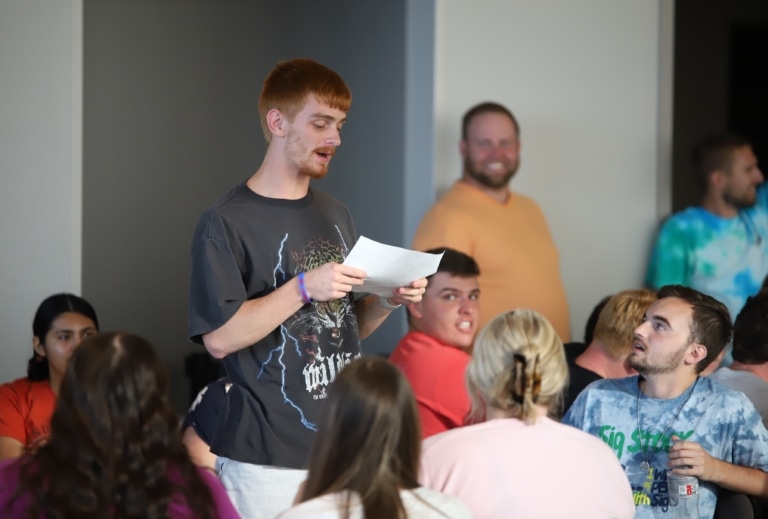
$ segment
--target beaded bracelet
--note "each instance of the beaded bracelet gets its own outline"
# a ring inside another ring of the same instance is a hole
[[[306,273],[302,272],[297,275],[298,281],[299,289],[303,303],[305,304],[309,304],[314,302],[314,300],[310,298],[306,290],[304,275]]]

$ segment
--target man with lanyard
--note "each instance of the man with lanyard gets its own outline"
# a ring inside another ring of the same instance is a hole
[[[700,479],[699,508],[702,519],[713,518],[719,487],[750,495],[768,495],[768,434],[757,411],[746,396],[699,375],[730,341],[732,326],[728,311],[722,303],[690,288],[674,285],[660,288],[657,301],[648,308],[643,322],[636,330],[629,363],[640,375],[621,379],[608,379],[594,382],[581,393],[562,421],[599,437],[613,449],[623,466],[633,490],[638,519],[662,516],[668,511],[669,499],[666,480],[667,471]]]

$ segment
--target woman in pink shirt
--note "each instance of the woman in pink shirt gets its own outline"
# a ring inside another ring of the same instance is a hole
[[[628,481],[615,455],[600,439],[551,419],[551,415],[557,414],[568,377],[568,370],[562,343],[551,324],[534,310],[518,309],[498,316],[484,327],[477,337],[467,373],[468,390],[472,399],[474,420],[481,422],[432,436],[424,441],[420,478],[424,486],[456,496],[468,504],[475,519],[504,517],[529,519],[563,517],[574,519],[630,519],[634,517],[633,497]]]

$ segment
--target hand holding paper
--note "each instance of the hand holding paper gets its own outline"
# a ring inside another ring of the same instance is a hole
[[[352,287],[352,292],[365,292],[388,297],[392,297],[396,288],[409,286],[413,281],[432,275],[436,272],[443,255],[419,252],[383,244],[361,236],[343,263],[366,271],[367,275],[362,285]]]

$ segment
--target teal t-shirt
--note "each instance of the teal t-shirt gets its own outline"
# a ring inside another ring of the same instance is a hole
[[[701,377],[692,389],[673,399],[663,400],[647,397],[639,391],[637,376],[620,379],[604,379],[590,384],[577,398],[563,419],[563,423],[576,427],[600,438],[614,450],[630,482],[636,506],[636,519],[662,517],[669,511],[669,499],[666,476],[669,449],[673,435],[685,440],[699,443],[711,456],[734,464],[768,471],[768,433],[758,412],[744,394],[726,387],[706,377]],[[713,518],[719,486],[700,480],[699,495],[699,511],[702,519]],[[650,470],[642,470],[641,464],[645,458],[650,462]],[[679,407],[679,414],[673,419]]]
[[[740,210],[738,216],[731,218],[722,218],[700,207],[693,207],[675,214],[665,221],[658,234],[646,275],[646,286],[656,289],[669,284],[678,284],[690,287],[714,297],[726,305],[733,321],[749,296],[758,292],[768,272],[768,182],[757,189],[756,204],[751,208]]]

